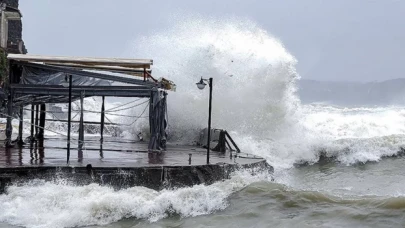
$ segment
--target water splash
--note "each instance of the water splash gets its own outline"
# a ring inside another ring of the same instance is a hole
[[[289,168],[295,163],[304,161],[309,163],[318,161],[320,151],[326,151],[335,156],[340,157],[339,161],[349,164],[371,160],[377,160],[386,155],[394,154],[398,151],[400,143],[392,144],[378,143],[378,141],[390,142],[384,138],[377,138],[383,136],[405,133],[402,123],[405,119],[402,114],[395,113],[391,115],[398,117],[393,121],[388,123],[381,121],[384,116],[361,114],[344,110],[335,110],[331,107],[302,106],[296,94],[296,82],[299,78],[295,68],[297,61],[285,48],[281,42],[256,24],[248,20],[203,18],[195,17],[181,18],[175,22],[175,26],[162,32],[136,40],[133,51],[138,56],[152,57],[156,64],[153,69],[153,75],[157,77],[166,77],[177,83],[177,92],[168,94],[169,114],[169,128],[171,139],[186,142],[192,142],[200,129],[206,127],[207,115],[208,91],[199,91],[194,84],[202,77],[214,79],[213,102],[213,127],[228,129],[244,151],[265,157],[269,163],[277,168]],[[368,142],[363,140],[364,150],[360,152],[359,148],[341,139],[348,138],[352,139],[376,137]],[[365,121],[361,117],[369,117]]]
[[[295,94],[296,90],[295,82],[299,77],[295,70],[296,60],[285,48],[280,41],[272,36],[253,22],[245,20],[223,19],[190,18],[178,23],[172,28],[163,32],[136,41],[134,51],[139,56],[151,56],[156,64],[153,69],[153,74],[157,77],[164,76],[174,81],[177,85],[177,92],[168,95],[169,115],[169,129],[173,140],[179,140],[185,142],[192,142],[200,129],[206,127],[207,113],[208,91],[199,91],[194,84],[202,77],[214,79],[213,100],[213,126],[233,131],[239,142],[253,139],[253,143],[242,143],[242,147],[253,153],[264,155],[268,154],[267,147],[262,151],[252,151],[252,146],[260,144],[262,139],[269,139],[273,142],[290,136],[293,132],[297,132],[299,101]]]
[[[251,176],[248,172],[235,173],[231,179],[208,186],[200,185],[172,190],[155,191],[144,187],[134,187],[117,191],[110,187],[93,184],[82,186],[77,186],[62,179],[50,182],[36,180],[19,186],[10,186],[5,194],[0,195],[0,222],[21,226],[34,228],[63,227],[73,227],[95,225],[105,225],[126,218],[135,218],[148,220],[153,222],[176,213],[182,217],[191,217],[208,214],[225,209],[228,205],[228,198],[231,194],[256,181],[265,180],[270,180],[268,174],[264,173],[260,175]]]

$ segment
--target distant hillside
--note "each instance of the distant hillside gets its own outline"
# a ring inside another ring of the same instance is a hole
[[[396,79],[379,82],[370,82],[366,83],[354,82],[334,82],[326,81],[304,80],[300,80],[298,83],[298,93],[301,99],[302,103],[324,102],[325,103],[339,105],[401,105],[405,104],[405,79]]]

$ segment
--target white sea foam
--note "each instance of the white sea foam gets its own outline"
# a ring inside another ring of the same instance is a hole
[[[335,157],[344,164],[353,164],[358,162],[377,161],[386,156],[396,155],[405,144],[405,109],[401,107],[350,108],[343,108],[327,106],[322,106],[306,105],[303,109],[305,113],[302,123],[315,134],[319,135],[318,141],[314,145],[317,151],[325,151],[327,156]]]
[[[92,184],[84,186],[77,186],[67,183],[63,179],[59,182],[50,182],[34,181],[21,186],[10,186],[5,194],[0,195],[0,221],[15,225],[38,228],[71,227],[108,224],[126,218],[132,218],[145,219],[151,222],[164,218],[172,214],[177,214],[183,217],[190,217],[212,213],[226,208],[228,204],[227,198],[234,192],[239,190],[249,184],[261,180],[268,180],[269,177],[265,174],[253,176],[245,172],[238,172],[231,179],[208,186],[200,185],[172,190],[155,191],[144,187],[134,187],[116,191],[109,187]]]
[[[296,60],[284,47],[282,43],[251,21],[196,18],[180,22],[169,30],[138,40],[135,45],[134,51],[137,55],[148,56],[151,52],[156,65],[152,73],[158,77],[168,77],[176,83],[178,92],[169,94],[169,129],[175,140],[192,141],[193,133],[206,126],[208,91],[197,91],[195,84],[201,77],[214,77],[213,106],[213,126],[229,130],[243,150],[263,156],[276,168],[287,168],[300,161],[315,162],[319,159],[319,150],[326,151],[328,155],[337,157],[339,161],[349,164],[371,160],[375,161],[386,155],[391,155],[397,152],[403,140],[400,136],[391,136],[405,133],[405,111],[400,108],[345,108],[317,105],[301,105],[296,95],[296,81],[299,77],[295,69]]]

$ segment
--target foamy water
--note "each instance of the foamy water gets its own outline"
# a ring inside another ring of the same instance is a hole
[[[175,214],[184,217],[191,217],[213,213],[225,209],[228,205],[228,198],[231,194],[256,181],[270,179],[267,173],[254,176],[242,171],[234,174],[231,179],[208,186],[201,185],[173,190],[167,190],[157,191],[143,187],[134,187],[117,191],[109,187],[92,184],[84,186],[77,186],[62,180],[57,180],[53,182],[32,181],[21,186],[12,186],[7,189],[7,193],[0,195],[0,221],[15,225],[35,228],[44,227],[72,227],[92,225],[103,225],[118,221],[125,218],[132,218],[143,219],[153,222]]]

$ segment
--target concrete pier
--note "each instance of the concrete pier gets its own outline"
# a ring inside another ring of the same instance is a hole
[[[233,171],[240,169],[247,169],[253,172],[264,170],[272,172],[272,169],[263,158],[258,157],[244,153],[228,153],[212,152],[210,158],[211,163],[206,165],[206,149],[195,147],[167,143],[167,152],[148,152],[148,143],[128,141],[117,141],[111,138],[105,138],[101,144],[99,138],[95,137],[86,140],[83,150],[83,158],[72,156],[70,163],[66,165],[66,141],[60,138],[50,138],[19,148],[0,148],[0,192],[4,191],[6,186],[18,181],[27,181],[34,179],[54,180],[56,178],[64,178],[78,184],[98,183],[104,185],[110,185],[116,188],[124,188],[134,186],[143,186],[157,190],[167,188],[190,186],[197,184],[208,184],[228,178]],[[77,148],[78,145],[72,144],[72,148]]]

